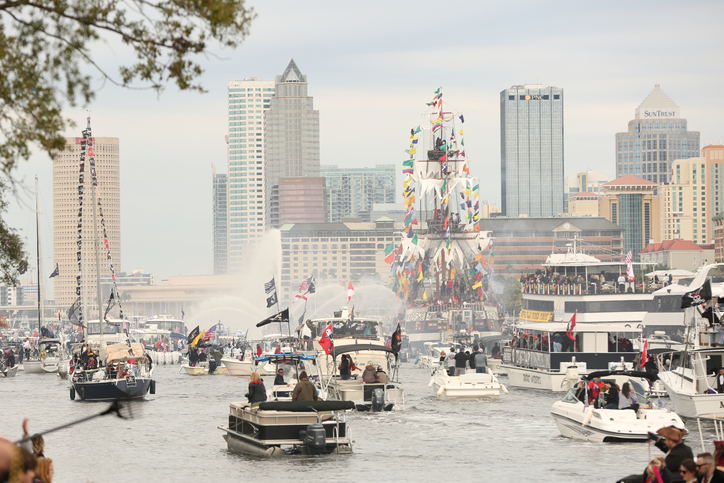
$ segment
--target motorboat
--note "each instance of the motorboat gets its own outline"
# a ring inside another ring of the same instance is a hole
[[[227,368],[223,366],[216,366],[215,364],[213,370],[211,370],[211,365],[209,361],[200,362],[193,366],[186,364],[182,365],[181,370],[183,370],[186,374],[195,376],[204,375],[222,375],[227,374]]]
[[[370,411],[374,412],[404,409],[405,404],[403,387],[399,381],[399,365],[396,353],[390,348],[373,344],[351,344],[334,348],[330,354],[334,371],[327,375],[323,389],[327,394],[329,400],[352,401],[357,411]],[[376,376],[379,382],[373,383],[365,383],[362,379],[362,375],[353,372],[349,379],[343,380],[336,372],[338,358],[343,354],[350,354],[354,353],[356,358],[356,365],[363,368],[371,364],[377,368]],[[386,371],[382,366],[374,364],[370,361],[378,361],[381,357],[385,362]]]
[[[234,402],[230,404],[228,425],[220,426],[229,450],[261,457],[276,457],[297,454],[309,455],[320,454],[348,454],[352,452],[352,443],[346,418],[346,412],[355,407],[352,401],[285,401],[283,402],[263,402],[253,406],[246,402]]]
[[[75,365],[71,378],[70,399],[74,400],[77,394],[82,401],[91,401],[140,398],[145,397],[148,393],[155,394],[155,382],[152,377],[154,368],[150,359],[145,353],[143,347],[140,343],[134,343],[130,345],[124,344],[113,344],[103,348],[104,356],[99,352],[93,353],[100,356],[84,368],[80,362]]]
[[[42,337],[38,341],[33,349],[32,357],[23,361],[24,369],[26,373],[44,374],[47,373],[67,373],[69,364],[67,359],[63,355],[64,352],[62,339],[56,338],[51,338]]]
[[[433,390],[437,398],[443,400],[494,400],[499,398],[501,390],[507,394],[507,389],[504,385],[500,384],[496,377],[488,366],[485,373],[478,373],[473,370],[469,370],[465,373],[458,376],[450,376],[446,368],[443,363],[439,363],[432,375],[429,385]]]
[[[4,377],[15,377],[19,368],[17,363],[10,364],[9,361],[8,352],[12,349],[4,349],[0,348],[0,375]],[[15,360],[14,354],[10,354],[10,359]]]
[[[610,409],[596,408],[586,400],[582,401],[576,396],[576,389],[570,389],[563,399],[554,403],[551,410],[551,414],[564,437],[595,442],[643,442],[648,440],[648,432],[654,433],[661,428],[672,425],[685,430],[684,422],[676,413],[648,401],[646,396],[648,384],[641,384],[652,374],[619,371],[615,374],[599,373],[591,374],[585,378],[585,383],[597,376],[601,376],[603,382],[621,384],[625,381],[630,384],[635,393],[633,399],[642,402],[637,410],[630,409]]]
[[[682,416],[690,418],[701,417],[721,417],[724,413],[724,394],[717,392],[716,375],[724,365],[724,327],[721,322],[722,313],[719,308],[719,303],[724,297],[724,264],[713,264],[701,268],[686,291],[694,291],[703,286],[708,281],[711,287],[712,300],[705,303],[717,316],[712,322],[704,316],[705,311],[697,306],[685,308],[683,314],[683,325],[686,330],[684,341],[687,347],[682,351],[658,353],[657,364],[660,370],[658,375],[666,390],[677,413]]]
[[[172,365],[181,363],[183,357],[181,352],[173,349],[176,341],[172,336],[180,334],[164,329],[158,329],[154,324],[151,328],[137,329],[130,330],[129,334],[133,342],[139,342],[144,344],[146,352],[152,360],[155,365]]]

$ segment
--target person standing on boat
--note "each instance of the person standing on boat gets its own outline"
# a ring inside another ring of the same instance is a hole
[[[682,461],[688,458],[693,459],[693,453],[690,447],[683,443],[683,438],[688,432],[684,429],[680,429],[672,425],[660,429],[655,433],[649,433],[649,439],[654,440],[657,447],[661,450],[666,453],[665,462],[666,468],[671,468],[676,469],[680,467]]]
[[[724,393],[724,368],[721,368],[717,376],[717,392],[720,393]]]
[[[306,371],[302,371],[299,375],[299,381],[296,385],[292,393],[292,401],[316,401],[319,399],[316,387],[309,380]]]
[[[252,406],[259,403],[266,401],[267,397],[266,390],[262,381],[258,373],[252,373],[250,379],[248,387],[248,391],[245,395]]]
[[[26,337],[25,341],[23,344],[23,350],[25,354],[25,359],[29,361],[30,356],[30,352],[32,347],[28,337]]]
[[[624,293],[625,291],[625,284],[626,278],[620,273],[617,281],[619,289],[619,293]]]
[[[480,349],[473,354],[473,358],[475,366],[476,373],[486,373],[487,369],[487,358],[482,349]]]
[[[350,363],[347,354],[343,354],[342,357],[341,363],[339,367],[340,375],[342,380],[348,380],[351,375]]]
[[[280,368],[278,371],[274,381],[274,386],[281,385],[287,385],[284,379],[284,369]]]
[[[598,400],[599,394],[604,387],[604,383],[601,381],[600,377],[596,377],[591,381],[589,382],[588,386],[592,397],[594,401],[594,407],[598,407]]]
[[[465,374],[466,368],[466,364],[468,360],[468,355],[465,354],[464,350],[465,349],[461,347],[459,352],[454,356],[455,362],[455,376],[459,376]]]

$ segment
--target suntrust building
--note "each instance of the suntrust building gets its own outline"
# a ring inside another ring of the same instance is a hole
[[[699,157],[700,133],[687,131],[687,120],[682,118],[678,107],[661,89],[657,83],[652,91],[635,112],[635,118],[628,123],[628,132],[616,133],[616,168],[617,178],[628,173],[655,183],[665,183],[670,181],[672,160]]]

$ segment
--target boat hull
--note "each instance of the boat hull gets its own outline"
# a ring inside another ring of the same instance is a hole
[[[209,374],[208,370],[208,366],[193,366],[183,365],[182,367],[185,373],[189,375],[197,376],[204,375],[214,375],[227,374],[227,367],[222,366],[217,367],[213,373]]]
[[[131,385],[127,379],[119,379],[96,381],[72,382],[72,387],[75,391],[76,397],[83,401],[93,401],[143,398],[148,394],[152,381],[151,377],[145,378],[136,377],[135,380],[135,385]]]
[[[575,404],[562,401],[556,401],[551,410],[551,414],[562,436],[592,442],[644,442],[648,440],[648,434],[664,427],[673,425],[684,429],[684,423],[676,413],[661,409],[639,409],[638,413],[628,409],[595,409],[591,406],[586,407],[580,402]]]
[[[14,366],[14,367],[0,371],[0,376],[7,377],[15,377],[17,373],[18,369],[18,365]]]
[[[227,374],[235,376],[249,376],[255,372],[262,376],[275,375],[275,366],[267,364],[259,366],[255,365],[254,360],[247,360],[241,361],[229,358],[225,358],[220,361],[227,369]]]
[[[500,368],[507,372],[510,386],[514,387],[540,389],[555,392],[566,392],[568,389],[566,382],[566,374],[558,372],[550,372],[507,365],[503,364]]]

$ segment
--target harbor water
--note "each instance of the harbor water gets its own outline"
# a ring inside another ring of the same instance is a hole
[[[643,471],[650,457],[664,454],[648,443],[587,443],[561,437],[550,414],[551,405],[564,394],[512,388],[497,401],[450,402],[437,400],[428,385],[430,372],[403,363],[400,376],[406,393],[406,410],[379,414],[353,413],[349,415],[354,454],[262,459],[229,452],[218,426],[226,424],[229,402],[244,400],[248,379],[223,375],[194,377],[178,372],[179,366],[158,366],[155,372],[156,394],[129,404],[134,417],[124,420],[108,415],[46,436],[46,455],[54,461],[56,483],[86,482],[117,483],[160,481],[189,482],[283,481],[386,481],[409,482],[480,479],[484,481],[511,481],[525,479],[562,482],[596,481],[605,482]],[[101,411],[109,405],[69,400],[69,383],[51,375],[19,373],[16,378],[0,379],[0,435],[9,439],[20,438],[22,418],[28,418],[31,432],[45,430]],[[689,420],[687,442],[696,454],[702,449],[696,421]],[[706,451],[713,451],[714,428],[704,429]],[[273,378],[264,378],[269,389]]]

